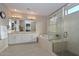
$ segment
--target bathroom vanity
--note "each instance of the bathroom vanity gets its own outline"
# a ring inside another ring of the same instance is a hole
[[[13,19],[9,19],[9,33],[8,31],[9,35],[8,33],[9,39],[9,44],[12,44],[23,43],[36,42],[37,41],[36,37],[37,39],[36,28],[36,22],[28,19],[23,20]]]
[[[12,44],[23,43],[36,42],[37,42],[37,38],[36,40],[37,36],[35,32],[12,32],[14,33],[9,33],[9,44]]]

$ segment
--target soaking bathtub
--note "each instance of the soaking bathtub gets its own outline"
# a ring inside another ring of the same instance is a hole
[[[66,50],[67,46],[67,39],[63,38],[65,39],[56,39],[55,36],[51,35],[43,34],[44,35],[40,35],[39,38],[39,45],[43,48],[50,52],[52,54],[54,54],[54,52],[58,52]]]

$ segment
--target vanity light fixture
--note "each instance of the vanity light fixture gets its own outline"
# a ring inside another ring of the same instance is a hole
[[[22,16],[14,16],[14,15],[11,17],[16,18],[22,18]]]
[[[34,16],[28,16],[27,18],[31,20],[35,20],[37,18]]]

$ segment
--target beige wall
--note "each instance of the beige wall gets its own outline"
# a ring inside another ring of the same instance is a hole
[[[0,40],[0,52],[4,50],[8,45],[8,39],[2,39],[4,40]],[[2,25],[7,26],[8,24],[8,19],[7,18],[5,19],[1,19],[1,16],[0,18],[0,27]],[[2,4],[0,4],[0,11],[5,11],[6,13],[6,7]]]
[[[36,31],[38,34],[42,34],[47,33],[47,19],[48,21],[47,17],[43,16],[41,16],[37,18],[36,21]]]
[[[32,22],[31,25],[31,30],[34,32],[36,32],[36,22]]]

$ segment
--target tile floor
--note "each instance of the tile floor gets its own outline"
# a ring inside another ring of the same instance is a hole
[[[35,43],[31,44],[23,44],[15,45],[11,45],[7,48],[1,53],[0,52],[0,56],[52,56],[49,52],[39,47],[37,43],[33,44]],[[54,53],[53,55],[55,55]]]

